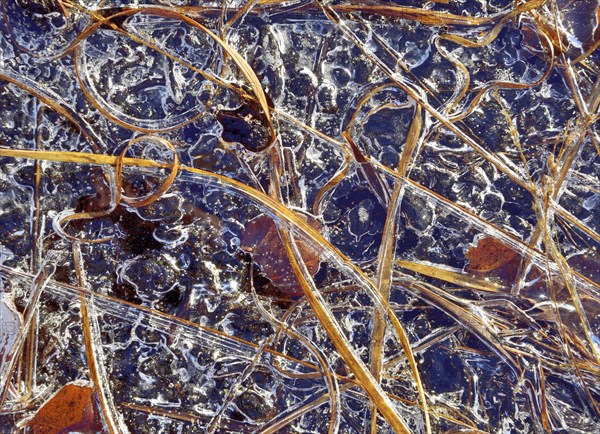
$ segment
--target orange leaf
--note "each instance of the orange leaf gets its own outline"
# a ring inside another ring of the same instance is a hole
[[[35,415],[26,425],[32,428],[34,434],[59,434],[72,432],[93,433],[102,433],[106,431],[103,428],[94,398],[95,390],[93,387],[72,384],[68,384],[64,386],[41,407]]]
[[[514,260],[519,255],[514,251],[496,239],[489,237],[479,240],[477,246],[470,247],[465,256],[470,262],[466,268],[467,272],[487,272],[498,269]]]

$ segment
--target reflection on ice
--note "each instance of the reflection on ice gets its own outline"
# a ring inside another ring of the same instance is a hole
[[[256,1],[223,3],[158,0],[143,4],[73,0],[5,0],[0,27],[0,424],[6,431],[55,429],[103,432],[327,432],[331,433],[438,432],[594,432],[600,430],[599,388],[600,336],[600,141],[596,127],[600,104],[599,1],[416,1],[385,3]]]

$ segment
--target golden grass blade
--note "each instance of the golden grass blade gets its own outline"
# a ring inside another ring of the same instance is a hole
[[[87,295],[81,292],[80,299],[80,307],[86,358],[90,377],[96,388],[105,420],[110,434],[114,434],[123,432],[118,422],[119,418],[114,407],[114,404],[107,389],[107,383],[103,380],[107,377],[100,371],[104,368],[98,365],[96,357],[96,351],[92,329],[90,323],[90,315],[88,311]],[[72,248],[73,258],[79,286],[85,288],[85,281],[80,247],[79,243],[73,243]]]
[[[408,80],[389,68],[386,64],[367,48],[365,48],[365,44],[349,27],[344,24],[337,14],[330,6],[319,3],[328,19],[341,30],[344,35],[363,51],[363,52],[378,68],[420,105],[442,125],[465,143],[472,148],[491,164],[504,173],[513,181],[528,191],[531,191],[528,183],[523,178],[523,173],[509,161],[502,159],[487,149],[459,127],[453,123],[454,122],[435,108],[427,101],[426,93]]]
[[[476,278],[464,273],[458,273],[441,267],[413,261],[397,260],[396,264],[400,267],[426,276],[441,280],[459,286],[471,289],[494,293],[505,293],[511,290],[504,286],[484,279]]]
[[[411,433],[405,423],[400,417],[392,403],[360,358],[355,354],[336,320],[318,291],[314,286],[311,278],[307,279],[308,271],[302,261],[297,261],[296,258],[301,258],[299,251],[289,241],[284,243],[289,256],[292,267],[297,278],[303,289],[306,298],[329,337],[336,348],[356,377],[359,383],[374,404],[391,426],[398,433]],[[288,234],[281,232],[282,237],[287,237]]]
[[[392,275],[396,236],[397,217],[404,192],[404,181],[397,181],[394,188],[389,204],[378,256],[377,281],[377,288],[383,300],[388,301],[392,282]],[[422,113],[420,105],[415,105],[415,111],[400,160],[397,171],[402,176],[406,176],[410,169],[410,165],[419,143],[422,125]],[[387,323],[382,311],[376,310],[374,314],[374,323],[372,335],[370,369],[376,381],[380,381],[384,340]],[[413,352],[405,331],[403,329],[400,338],[410,364],[424,412],[426,431],[430,434],[431,428],[427,399]],[[374,410],[371,419],[371,433],[377,433],[377,414]]]
[[[180,170],[230,189],[256,202],[280,219],[283,224],[290,225],[291,229],[300,231],[309,241],[318,246],[345,269],[366,289],[377,305],[387,313],[398,336],[404,346],[409,346],[408,340],[403,330],[401,323],[386,301],[382,299],[379,293],[372,283],[359,268],[312,227],[280,203],[261,192],[240,182],[227,177],[207,171],[182,165]],[[401,432],[406,432],[404,424],[387,398],[381,398],[384,394],[379,385],[374,382],[373,378],[364,364],[352,352],[339,327],[331,317],[327,317],[328,310],[322,300],[316,307],[319,312],[319,319],[325,323],[328,333],[333,333],[335,342],[340,346],[339,350],[346,361],[357,370],[362,386],[367,388],[373,400],[377,399],[378,408],[390,423]],[[72,152],[52,152],[42,152],[42,156],[49,157],[54,161],[62,161],[76,163],[92,163],[97,164],[101,161],[105,164],[116,165],[119,157],[111,157],[105,156],[101,158],[95,154]],[[24,158],[34,158],[36,151],[21,151],[0,149],[0,156],[12,156]],[[164,166],[164,164],[144,162],[141,166],[146,167]],[[123,159],[123,164],[128,165],[133,162],[129,159]]]
[[[22,350],[31,326],[32,326],[35,315],[38,310],[41,295],[49,280],[55,271],[55,267],[51,265],[43,265],[39,272],[32,280],[31,289],[26,310],[24,313],[17,335],[12,347],[15,355],[19,354]],[[18,357],[12,357],[8,363],[2,366],[3,370],[0,374],[0,408],[3,408],[9,393],[9,387]]]
[[[321,368],[321,375],[325,378],[329,391],[327,395],[331,405],[331,412],[329,434],[336,433],[339,427],[341,409],[340,402],[341,390],[336,376],[332,374],[329,364],[320,350],[311,343],[308,339],[297,332],[284,322],[278,319],[264,308],[258,299],[253,282],[251,282],[251,290],[257,306],[262,315],[266,319],[278,330],[300,341],[303,345],[307,347],[317,360]],[[290,415],[285,419],[287,424],[292,422],[294,416]],[[311,405],[301,407],[308,411],[315,407]],[[303,412],[295,414],[298,418]],[[278,334],[273,337],[278,338]],[[277,427],[281,424],[275,424]],[[322,404],[321,401],[317,406]]]
[[[240,346],[247,349],[249,353],[256,351],[260,347],[256,344],[239,338],[176,316],[171,315],[145,306],[129,302],[88,289],[62,283],[49,279],[46,284],[56,292],[62,294],[66,294],[70,297],[80,297],[82,293],[89,297],[94,297],[98,300],[112,306],[117,306],[130,309],[141,312],[157,322],[162,322],[167,323],[171,326],[184,326],[194,330],[194,335],[198,336],[205,335],[211,336],[213,345],[221,345]],[[308,362],[294,358],[290,356],[266,347],[265,351],[279,359],[298,364],[310,370],[314,370],[317,376],[321,376],[319,367]],[[14,279],[23,279],[27,282],[31,282],[35,279],[34,275],[0,265],[0,276],[5,276]],[[339,378],[342,380],[347,381],[347,379]]]
[[[434,306],[439,308],[454,319],[468,330],[475,335],[505,362],[512,371],[516,378],[520,378],[522,370],[518,362],[506,349],[495,334],[491,332],[488,326],[484,323],[482,319],[475,315],[464,307],[453,301],[451,296],[435,286],[424,283],[409,282],[401,285]]]
[[[238,92],[243,97],[248,97],[243,90],[205,72],[182,60],[152,43],[130,32],[123,30],[111,20],[139,14],[154,15],[178,20],[202,31],[222,47],[225,52],[230,56],[250,85],[264,113],[271,135],[271,142],[275,141],[275,132],[271,118],[270,108],[260,81],[250,66],[240,54],[224,40],[209,29],[189,16],[174,9],[149,6],[129,8],[124,7],[118,12],[110,16],[106,17],[95,11],[91,11],[79,5],[67,0],[61,1],[65,6],[76,9],[83,13],[88,14],[95,22],[81,35],[76,44],[71,48],[76,50],[75,62],[77,70],[77,63],[81,56],[80,43],[102,25],[108,25],[114,30],[124,34],[136,42],[143,44],[196,72],[200,73],[203,77],[209,80]],[[84,83],[78,72],[77,74],[78,79],[82,89],[88,98],[103,114],[124,127],[131,128],[147,133],[165,131],[185,125],[195,120],[197,116],[173,127],[167,128],[147,128],[135,126],[124,122],[100,104]]]

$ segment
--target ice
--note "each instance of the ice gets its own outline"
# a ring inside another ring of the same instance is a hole
[[[160,0],[146,2],[62,0],[5,0],[0,31],[0,433],[18,432],[61,392],[84,383],[98,413],[65,422],[95,427],[99,417],[103,432],[288,432],[292,433],[595,432],[600,430],[598,367],[600,363],[600,138],[596,129],[600,104],[599,1],[514,1],[496,0],[370,2],[328,1],[197,2]]]

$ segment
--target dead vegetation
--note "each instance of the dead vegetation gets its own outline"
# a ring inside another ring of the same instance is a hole
[[[598,401],[599,341],[600,144],[596,126],[600,101],[598,2],[534,0],[477,6],[447,1],[407,6],[378,3],[257,1],[191,6],[163,3],[131,6],[61,0],[39,3],[4,0],[0,65],[3,117],[0,185],[2,202],[0,252],[2,332],[0,336],[0,425],[28,432],[43,432],[49,406],[75,408],[76,412],[55,420],[52,429],[181,432],[589,432],[600,429]]]

